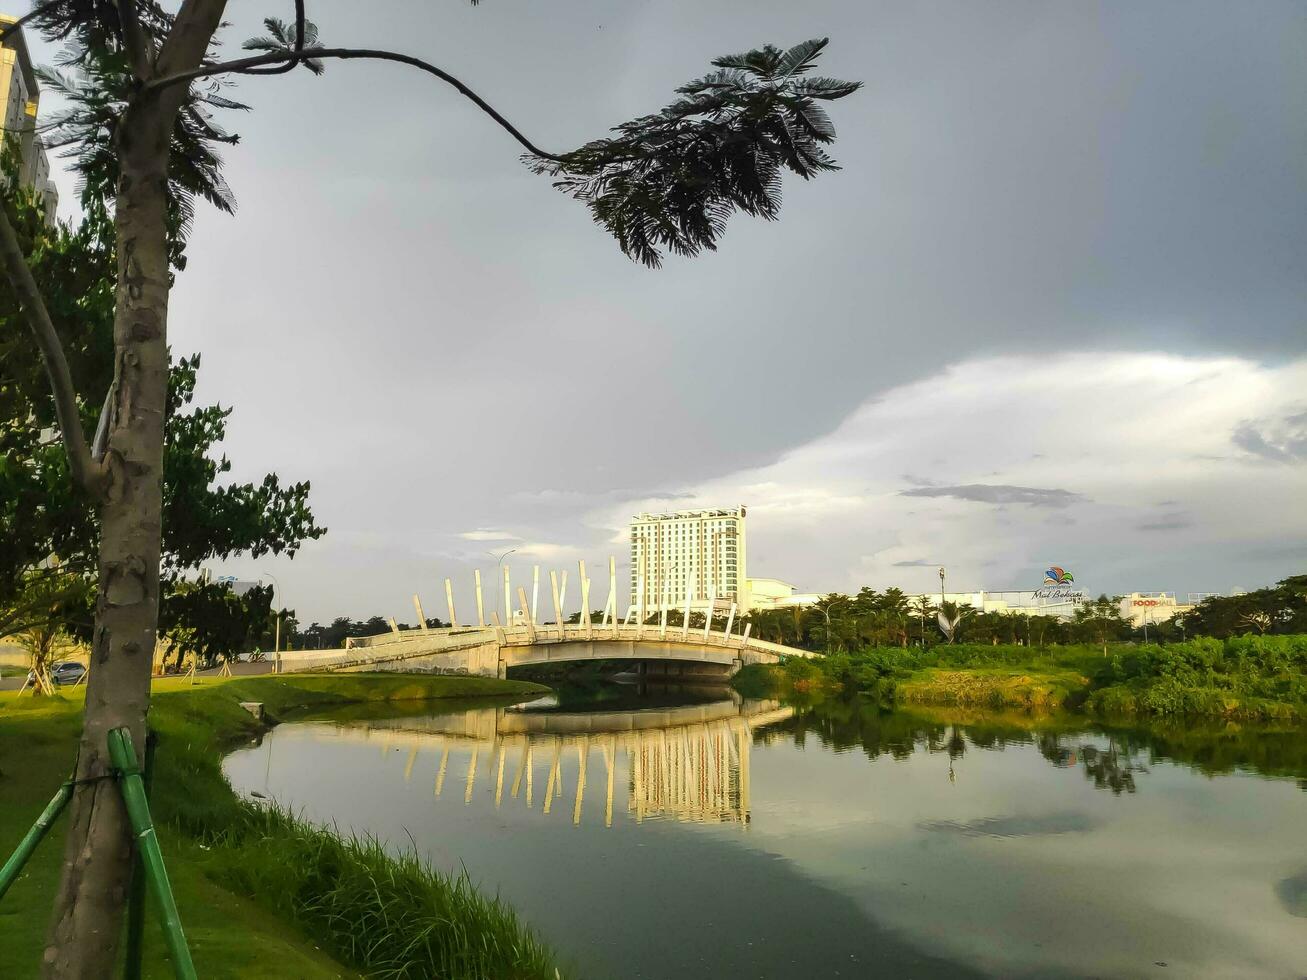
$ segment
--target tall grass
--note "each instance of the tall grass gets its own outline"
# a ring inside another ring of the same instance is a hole
[[[156,695],[150,721],[160,737],[153,794],[156,818],[204,846],[203,871],[221,884],[293,922],[325,950],[370,977],[400,980],[455,978],[474,980],[530,980],[558,977],[553,955],[500,899],[481,896],[465,875],[449,876],[434,870],[413,851],[393,853],[372,837],[344,836],[277,809],[238,799],[221,771],[221,747],[257,733],[261,727],[238,705],[243,700],[260,700],[273,718],[300,708],[367,701],[416,700],[438,696],[516,692],[520,698],[543,689],[531,684],[458,678],[345,675],[291,677],[234,680],[205,688]]]
[[[257,898],[313,936],[329,952],[373,977],[388,980],[421,980],[444,977],[474,980],[529,980],[558,977],[552,955],[501,900],[480,895],[465,874],[451,877],[434,870],[412,850],[395,855],[373,837],[343,836],[275,808],[246,808],[244,819],[210,837],[211,857],[205,870],[228,889]]]

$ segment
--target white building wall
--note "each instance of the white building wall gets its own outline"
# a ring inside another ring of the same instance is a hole
[[[709,600],[716,597],[718,608],[725,609],[734,601],[741,609],[747,608],[746,543],[746,509],[742,506],[727,510],[680,511],[662,514],[643,513],[630,524],[631,603],[650,612],[663,607],[682,608],[689,593],[692,610],[706,610]]]

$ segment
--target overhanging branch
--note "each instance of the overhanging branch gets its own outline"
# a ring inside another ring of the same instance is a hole
[[[4,205],[0,201],[0,262],[22,308],[24,317],[35,336],[52,389],[59,428],[74,480],[92,494],[97,493],[104,481],[104,469],[92,460],[79,417],[76,392],[60,340],[24,255]]]
[[[146,84],[145,91],[161,90],[169,87],[219,75],[261,73],[253,70],[265,66],[289,62],[293,64],[307,58],[345,60],[377,60],[404,64],[432,75],[451,85],[493,119],[534,156],[565,163],[565,158],[543,150],[536,146],[499,112],[456,77],[432,64],[415,57],[385,50],[315,47],[292,51],[277,52],[203,66],[152,80]]]
[[[303,61],[303,54],[305,39],[305,27],[306,17],[304,0],[295,0],[296,12],[296,30],[294,51],[295,55],[284,64],[262,69],[251,69],[246,73],[269,75],[288,73]]]

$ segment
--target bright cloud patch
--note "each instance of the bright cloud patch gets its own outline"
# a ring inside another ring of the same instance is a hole
[[[951,588],[1034,588],[1050,563],[1076,570],[1077,582],[1094,591],[1162,590],[1197,591],[1259,585],[1307,567],[1307,360],[1273,368],[1238,359],[1182,358],[1164,354],[1079,354],[995,358],[958,364],[929,379],[892,390],[860,407],[834,431],[767,465],[689,487],[689,499],[638,498],[595,517],[616,529],[637,510],[749,504],[749,573],[786,579],[806,590],[898,585],[911,590],[937,588],[936,563],[947,566]]]
[[[473,541],[483,541],[494,542],[501,541],[510,542],[523,540],[518,536],[502,530],[486,528],[479,528],[475,530],[464,532],[458,536],[463,539]]]

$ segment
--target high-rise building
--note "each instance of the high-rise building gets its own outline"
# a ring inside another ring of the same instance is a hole
[[[36,130],[37,115],[40,93],[23,32],[20,27],[6,35],[0,48],[0,106],[4,107],[0,120],[0,137],[17,152],[19,160],[18,178],[21,184],[34,190],[44,201],[47,221],[54,224],[57,205],[57,190],[49,178],[49,163],[44,146]],[[0,30],[17,22],[15,18],[0,13]]]
[[[645,616],[666,606],[673,609],[683,608],[688,593],[692,610],[703,612],[714,599],[716,609],[725,611],[734,602],[742,613],[749,608],[746,569],[746,507],[740,506],[734,509],[681,511],[662,514],[641,513],[630,524],[631,600],[637,611],[643,610]]]

